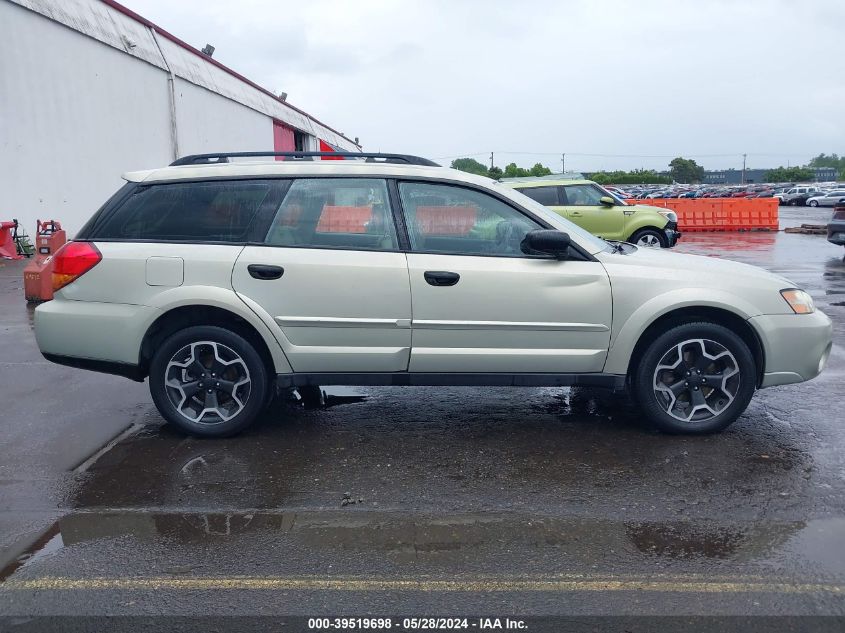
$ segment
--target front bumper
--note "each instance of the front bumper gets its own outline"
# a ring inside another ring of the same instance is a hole
[[[748,320],[763,343],[765,363],[761,387],[766,387],[807,381],[819,375],[827,362],[832,346],[832,321],[822,312],[817,310],[811,314],[759,315]]]
[[[836,220],[838,221],[831,221],[828,225],[828,233],[827,240],[833,244],[845,246],[845,221]]]
[[[673,222],[668,222],[664,229],[664,233],[667,239],[667,247],[670,248],[675,246],[683,234],[677,230],[677,223]]]

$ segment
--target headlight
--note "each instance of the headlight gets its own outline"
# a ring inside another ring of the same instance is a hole
[[[673,211],[665,210],[667,211],[659,211],[658,213],[666,218],[668,221],[676,223],[678,219],[677,214]]]
[[[780,291],[783,297],[796,314],[809,314],[815,311],[814,303],[812,297],[805,291],[798,289],[785,289]]]

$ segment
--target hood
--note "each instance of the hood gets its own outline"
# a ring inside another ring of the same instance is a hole
[[[723,258],[681,253],[669,249],[647,248],[639,248],[634,252],[626,255],[618,254],[609,254],[601,261],[648,267],[670,271],[677,274],[689,276],[691,282],[706,276],[714,276],[716,281],[726,285],[737,277],[757,279],[761,282],[767,281],[781,289],[798,286],[786,278],[759,267]]]

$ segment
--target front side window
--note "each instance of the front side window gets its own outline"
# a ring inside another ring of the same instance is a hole
[[[291,186],[276,214],[266,238],[266,243],[275,246],[338,248],[368,250],[397,250],[398,244],[385,181],[381,179],[345,178],[308,178],[296,180]]]
[[[271,181],[215,181],[186,183],[158,184],[142,187],[132,195],[97,229],[96,239],[184,241],[241,242],[250,241],[248,233],[252,221],[265,201],[272,200],[271,193],[278,186]]]
[[[605,194],[597,188],[590,185],[567,185],[562,187],[562,193],[565,197],[564,205],[573,206],[597,206],[601,205],[600,200]]]
[[[412,250],[424,252],[470,255],[523,256],[520,245],[526,233],[543,227],[507,204],[492,196],[475,190],[457,186],[415,182],[404,182],[399,185],[400,196]]]

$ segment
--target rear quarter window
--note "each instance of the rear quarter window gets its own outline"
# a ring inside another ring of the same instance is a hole
[[[516,190],[537,202],[545,206],[555,206],[559,205],[558,192],[557,187],[553,186],[543,186],[541,187],[529,187],[519,188]]]
[[[271,202],[277,185],[272,181],[240,181],[225,181],[157,184],[140,187],[97,228],[94,239],[173,241],[245,242],[253,240],[250,229],[260,209]]]

